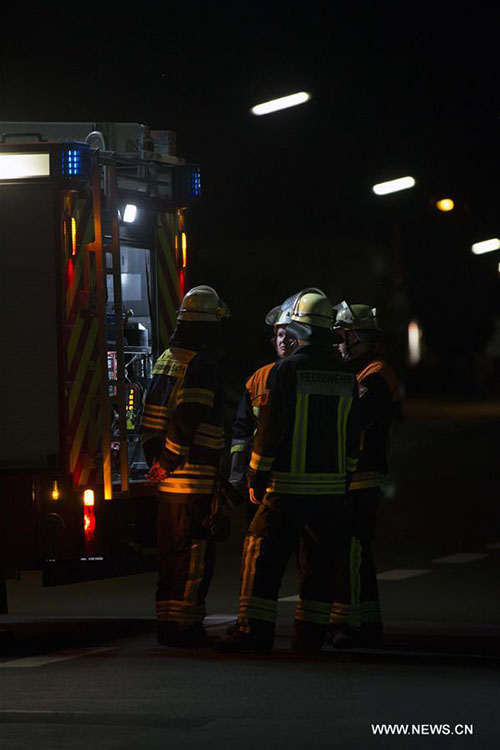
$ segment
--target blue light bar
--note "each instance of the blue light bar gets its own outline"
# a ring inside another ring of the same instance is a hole
[[[84,174],[84,168],[82,154],[82,150],[73,146],[62,149],[62,174],[69,177],[80,176]]]
[[[199,197],[201,194],[201,180],[200,169],[195,167],[194,169],[193,167],[189,176],[189,191],[193,197]]]

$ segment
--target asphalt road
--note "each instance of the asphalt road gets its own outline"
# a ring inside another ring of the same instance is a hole
[[[289,650],[294,603],[297,592],[295,561],[290,562],[280,595],[277,649],[270,657],[240,656],[158,648],[153,631],[153,574],[41,590],[38,573],[30,572],[9,583],[10,615],[0,619],[0,627],[11,631],[10,639],[0,640],[0,711],[2,750],[25,748],[141,748],[255,747],[258,742],[270,748],[372,748],[496,748],[500,746],[499,698],[500,634],[499,576],[500,572],[500,516],[498,464],[500,414],[479,404],[470,408],[409,404],[406,417],[394,427],[393,496],[382,504],[375,552],[387,638],[384,650],[325,653],[318,659],[295,658]],[[237,608],[239,556],[245,521],[241,513],[234,518],[232,538],[220,548],[216,574],[208,602],[210,632],[222,634]],[[405,737],[373,735],[372,724],[398,724]]]

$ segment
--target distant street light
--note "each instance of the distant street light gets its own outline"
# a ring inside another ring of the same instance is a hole
[[[478,255],[494,251],[500,249],[500,239],[496,238],[486,240],[473,244],[471,249],[473,254]]]
[[[436,202],[436,208],[443,212],[448,212],[453,210],[455,206],[454,201],[449,198],[445,198]]]
[[[260,116],[284,109],[296,106],[304,103],[311,99],[310,93],[304,92],[297,93],[259,104],[251,108],[252,114]]]
[[[414,187],[416,183],[415,179],[409,176],[377,184],[373,186],[373,192],[377,195],[384,195],[400,191]]]

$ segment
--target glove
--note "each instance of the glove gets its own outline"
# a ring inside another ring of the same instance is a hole
[[[169,472],[163,469],[157,460],[155,459],[148,473],[147,477],[149,481],[153,484],[158,484],[169,476]]]

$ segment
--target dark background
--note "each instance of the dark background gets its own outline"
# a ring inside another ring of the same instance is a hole
[[[383,321],[396,345],[393,356],[404,371],[407,392],[448,397],[480,397],[498,394],[500,347],[489,347],[500,310],[498,252],[476,258],[469,250],[473,241],[500,236],[498,171],[499,114],[498,12],[494,4],[437,2],[223,2],[187,0],[178,3],[144,1],[136,4],[13,6],[3,9],[0,93],[2,120],[131,121],[177,132],[178,154],[202,166],[202,200],[191,209],[190,285],[207,282],[217,288],[234,312],[226,333],[235,378],[241,378],[273,357],[263,317],[269,308],[309,284],[321,287],[336,303],[343,298],[380,306]],[[253,104],[300,90],[311,92],[312,100],[303,106],[258,118],[248,112]],[[405,368],[405,331],[411,317],[422,325],[426,353],[418,368]],[[409,174],[417,179],[416,189],[377,198],[370,189],[374,183]],[[441,215],[433,206],[439,197],[453,197],[457,209]]]

